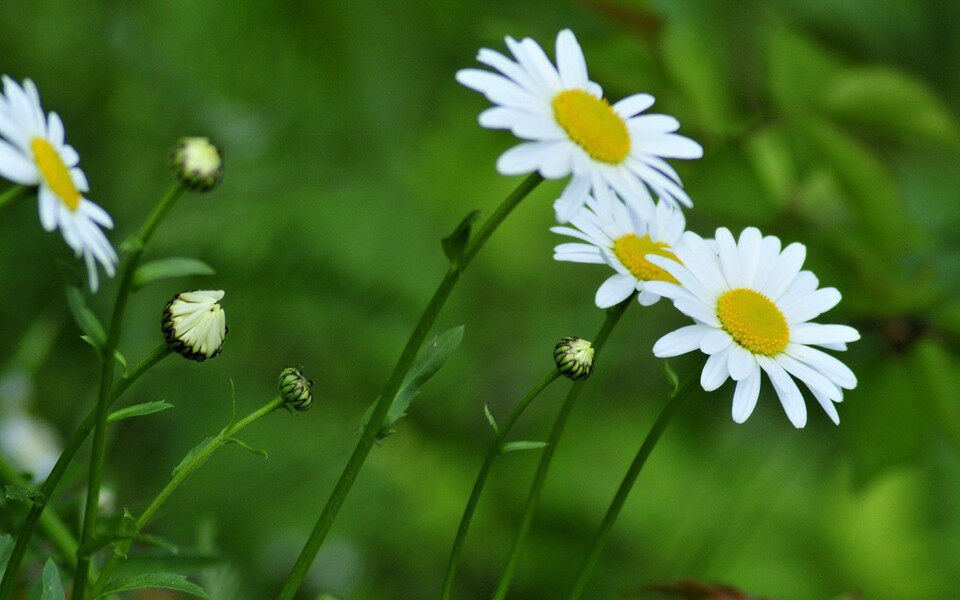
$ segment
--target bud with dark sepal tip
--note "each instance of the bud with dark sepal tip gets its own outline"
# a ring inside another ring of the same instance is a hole
[[[312,380],[306,378],[302,373],[301,369],[293,367],[285,367],[279,376],[278,385],[282,399],[298,411],[305,411],[312,405],[313,399],[311,388],[313,384]]]
[[[589,341],[576,337],[565,337],[557,344],[554,350],[554,358],[558,369],[561,374],[572,380],[578,380],[588,378],[594,369],[594,349]]]
[[[171,165],[176,175],[187,189],[199,192],[206,192],[215,188],[222,181],[223,171],[223,159],[221,150],[206,137],[187,137],[181,139],[171,154]]]
[[[228,330],[225,323],[225,312],[219,304],[224,295],[223,290],[192,290],[175,295],[164,307],[161,328],[169,347],[186,358],[200,362],[220,354],[225,336]]]

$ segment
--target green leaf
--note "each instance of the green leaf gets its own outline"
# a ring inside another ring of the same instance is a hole
[[[165,401],[153,401],[134,405],[115,411],[108,416],[107,422],[111,424],[125,419],[153,414],[159,412],[173,408],[173,405]]]
[[[670,392],[671,398],[678,391],[680,384],[678,376],[667,360],[663,360],[662,365],[663,374],[670,388]]]
[[[232,443],[237,445],[254,454],[261,456],[265,459],[269,458],[266,450],[258,448],[253,447],[242,441],[236,438],[228,438],[224,443]]]
[[[106,332],[95,314],[87,307],[83,293],[77,287],[66,287],[66,295],[68,306],[73,317],[78,326],[85,335],[90,339],[85,340],[99,350],[103,347],[106,342]]]
[[[188,464],[192,461],[194,457],[202,451],[209,443],[215,439],[214,435],[206,438],[189,451],[185,457],[181,461],[173,470],[173,476],[175,476]]]
[[[904,72],[885,67],[874,66],[847,70],[824,93],[822,99],[824,110],[834,118],[852,126],[863,128],[898,141],[917,137],[936,142],[957,142],[959,137],[957,123],[947,106],[928,85]]]
[[[196,571],[215,565],[220,561],[220,557],[214,553],[191,550],[181,550],[176,554],[171,554],[167,552],[139,552],[123,562],[117,572],[123,574],[139,574],[147,572]]]
[[[19,485],[11,485],[13,484],[3,486],[3,497],[8,500],[19,502],[31,501],[44,497],[39,491],[29,489]]]
[[[484,407],[484,413],[489,423],[498,437],[500,435],[500,431],[495,419],[490,410],[489,405],[485,404]]]
[[[8,534],[0,535],[0,574],[5,570],[15,543],[14,538]]]
[[[442,240],[442,246],[445,254],[449,261],[459,267],[463,252],[470,237],[472,227],[475,222],[482,218],[483,212],[479,210],[474,210],[467,215],[458,225],[450,235]]]
[[[202,598],[208,598],[206,592],[200,587],[190,582],[182,575],[167,573],[148,573],[111,580],[99,597],[106,597],[121,592],[140,589],[159,588],[182,592]]]
[[[138,289],[152,282],[164,279],[200,275],[215,275],[214,269],[204,262],[193,258],[175,257],[152,261],[141,265],[134,274],[132,285],[134,290]]]
[[[516,451],[535,450],[544,448],[548,445],[546,442],[528,441],[517,441],[504,444],[501,448],[501,452],[504,453]]]
[[[59,571],[52,559],[48,559],[45,564],[42,574],[42,587],[41,600],[64,600],[65,596],[65,592],[60,577]]]
[[[790,115],[815,113],[822,99],[823,90],[831,86],[836,80],[843,67],[839,59],[817,43],[796,31],[784,26],[774,26],[767,29],[766,54],[768,70],[768,80],[772,95],[782,113]]]

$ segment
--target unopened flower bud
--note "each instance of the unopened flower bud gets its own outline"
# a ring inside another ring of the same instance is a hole
[[[291,367],[285,367],[280,374],[278,384],[280,393],[284,401],[299,411],[305,411],[312,405],[313,399],[311,388],[313,381],[305,377],[299,368]]]
[[[224,296],[223,290],[194,290],[180,293],[173,297],[164,308],[162,320],[162,330],[169,347],[183,356],[199,362],[219,355],[227,330],[224,311],[218,303]]]
[[[594,362],[594,350],[590,342],[578,337],[565,337],[557,344],[554,350],[554,358],[558,369],[561,374],[572,380],[584,379],[592,373]]]
[[[222,153],[207,137],[187,137],[182,139],[174,149],[171,158],[171,165],[177,176],[187,188],[199,192],[206,192],[212,190],[220,183],[223,173],[223,166]]]

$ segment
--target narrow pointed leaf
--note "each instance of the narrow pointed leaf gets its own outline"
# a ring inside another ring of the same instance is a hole
[[[42,576],[42,590],[40,600],[64,600],[65,596],[65,592],[60,577],[59,571],[52,559],[48,559],[43,569]]]
[[[159,588],[181,592],[205,599],[209,597],[202,588],[186,579],[183,575],[168,573],[147,573],[113,580],[107,585],[100,597],[107,597],[113,594],[133,590]]]
[[[193,258],[175,257],[171,258],[161,259],[146,263],[139,267],[135,273],[132,285],[134,289],[138,289],[152,282],[164,279],[201,275],[215,275],[214,269],[204,262]]]
[[[89,337],[88,342],[98,349],[102,348],[106,341],[106,333],[102,325],[96,316],[86,305],[83,293],[77,287],[66,287],[66,296],[69,309],[77,325],[84,334]]]
[[[545,442],[531,441],[516,441],[504,444],[501,448],[501,452],[505,453],[509,452],[541,449],[549,445]]]
[[[153,414],[159,412],[173,408],[173,405],[165,401],[153,401],[134,405],[115,411],[108,416],[107,422],[111,424],[125,419]]]
[[[483,217],[482,211],[474,210],[465,217],[458,225],[450,235],[442,240],[442,246],[445,254],[449,261],[459,267],[461,262],[464,250],[470,238],[471,230],[474,223]]]

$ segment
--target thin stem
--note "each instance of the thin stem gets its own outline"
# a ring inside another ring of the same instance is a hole
[[[587,380],[580,380],[573,384],[560,409],[542,454],[527,501],[519,529],[505,567],[494,593],[493,600],[502,600],[506,595],[518,564],[521,550],[532,525],[533,519],[553,456],[570,413]],[[628,306],[634,302],[636,293],[607,311],[605,320],[593,343],[596,361],[602,348],[614,327],[619,321]]]
[[[485,457],[463,514],[450,555],[440,600],[448,600],[451,594],[455,575],[459,559],[471,521],[487,478],[497,457],[501,453],[504,440],[518,419],[533,400],[554,381],[560,376],[559,371],[555,367],[550,369],[546,376],[531,389],[514,408],[506,421],[500,428],[489,448]]]
[[[535,173],[526,178],[501,204],[487,220],[468,245],[458,266],[452,263],[410,336],[362,434],[349,460],[328,499],[318,520],[278,596],[278,600],[291,600],[301,585],[307,574],[375,441],[395,397],[421,346],[436,318],[462,273],[503,220],[543,179],[539,174]]]
[[[190,460],[176,470],[171,480],[154,499],[135,522],[131,529],[123,532],[125,536],[130,535],[129,539],[123,539],[116,544],[114,552],[104,567],[93,587],[91,598],[98,598],[120,562],[125,559],[137,535],[142,531],[176,489],[219,448],[231,442],[231,438],[249,425],[272,412],[283,405],[284,401],[279,395],[259,409],[251,413],[242,419],[226,427],[199,450],[191,456]]]
[[[179,182],[173,185],[168,192],[156,205],[136,238],[130,257],[124,267],[106,341],[102,350],[102,369],[91,455],[86,503],[80,541],[81,547],[89,542],[95,535],[99,506],[98,502],[101,484],[106,442],[106,424],[116,361],[114,356],[119,340],[122,323],[135,272],[141,260],[144,249],[160,221],[167,213],[185,189]],[[74,600],[84,600],[91,556],[80,556],[78,560],[74,583]]]
[[[54,511],[45,511],[39,520],[39,525],[65,562],[71,566],[75,564],[78,545],[69,529]],[[31,490],[30,484],[24,479],[19,471],[4,458],[0,455],[0,479],[10,484]]]
[[[594,538],[587,556],[579,570],[568,600],[578,600],[581,596],[591,573],[597,562],[605,542],[640,472],[661,435],[683,401],[693,388],[694,377],[690,377],[671,396],[648,433],[623,479]]]
[[[0,194],[0,208],[9,203],[10,203],[30,191],[31,188],[26,186],[17,185],[7,190]]]
[[[40,496],[31,507],[19,532],[0,585],[0,600],[6,600],[12,592],[16,577],[37,524],[44,518],[45,509],[59,484],[62,477],[83,443],[94,428],[96,422],[97,410],[95,407],[67,442],[55,465],[39,489]],[[169,351],[161,352],[167,348],[163,345],[154,350],[121,378],[114,387],[111,396],[111,406],[128,387],[148,370],[169,354]],[[72,566],[76,565],[76,547],[73,552],[74,556],[68,563]]]

